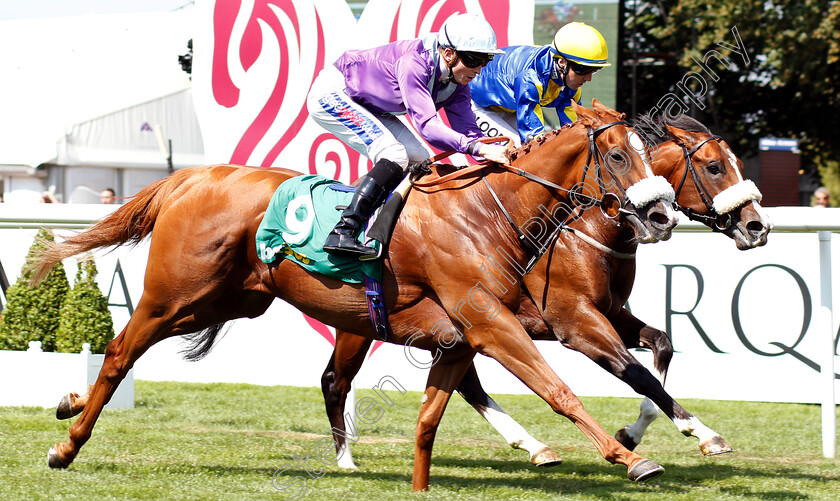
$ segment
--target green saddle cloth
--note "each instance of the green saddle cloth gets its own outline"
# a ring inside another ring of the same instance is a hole
[[[341,212],[334,207],[348,205],[353,195],[353,191],[339,191],[333,188],[346,188],[337,181],[318,175],[305,175],[292,178],[282,183],[274,193],[256,233],[256,245],[259,258],[266,263],[271,263],[279,257],[291,260],[310,271],[349,283],[364,283],[364,275],[381,282],[381,260],[361,261],[354,257],[339,257],[324,252],[322,248],[327,236],[339,221]],[[378,249],[379,241],[366,242]]]

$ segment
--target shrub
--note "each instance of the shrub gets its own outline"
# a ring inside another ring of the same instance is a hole
[[[79,261],[73,289],[68,293],[60,312],[60,322],[55,335],[55,341],[57,352],[77,352],[81,351],[83,343],[90,343],[92,353],[104,353],[106,345],[114,336],[113,322],[106,297],[102,293],[95,280],[97,273],[96,265],[92,258]]]
[[[7,303],[0,321],[0,349],[15,350],[26,350],[30,341],[41,341],[43,351],[55,351],[55,333],[59,324],[60,309],[70,288],[63,265],[60,261],[50,272],[44,280],[34,288],[27,286],[31,276],[30,266],[47,243],[54,240],[52,233],[41,228],[28,253],[19,278],[6,292]]]

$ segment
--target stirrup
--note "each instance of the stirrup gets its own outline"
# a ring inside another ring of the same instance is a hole
[[[377,254],[369,254],[361,255],[359,258],[360,261],[370,261],[374,260],[379,259],[383,256],[384,252],[385,245],[380,243],[380,245],[376,253]]]

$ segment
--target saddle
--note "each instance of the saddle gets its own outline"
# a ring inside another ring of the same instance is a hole
[[[261,261],[270,264],[278,258],[289,259],[309,271],[350,283],[364,283],[366,276],[381,281],[381,264],[379,260],[362,262],[352,257],[335,256],[322,251],[326,237],[339,220],[341,212],[335,208],[348,205],[355,189],[320,175],[305,175],[291,178],[280,185],[274,193],[256,233],[256,243],[258,255]],[[378,248],[379,242],[366,240],[365,244]]]

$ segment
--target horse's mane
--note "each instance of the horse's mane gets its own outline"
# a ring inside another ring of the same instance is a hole
[[[519,147],[513,150],[510,154],[510,160],[513,161],[521,155],[528,154],[531,150],[540,146],[550,139],[554,138],[566,129],[570,128],[575,124],[571,123],[569,124],[564,124],[561,128],[549,131],[545,133],[535,137],[524,143]]]
[[[647,113],[639,115],[632,120],[632,124],[650,148],[674,139],[668,132],[664,125],[668,125],[689,132],[711,134],[710,130],[700,121],[688,115],[682,114],[675,117],[670,117],[665,114],[654,115],[652,111]],[[571,128],[575,123],[565,124],[559,129],[553,130],[535,137],[512,151],[510,155],[512,161],[520,156],[528,153],[561,133],[566,129]]]
[[[651,111],[637,116],[632,120],[633,127],[638,131],[643,139],[647,144],[647,146],[652,147],[674,139],[668,132],[665,125],[669,125],[676,128],[689,132],[712,134],[711,132],[704,124],[690,116],[682,114],[672,118],[665,114],[653,115]]]

